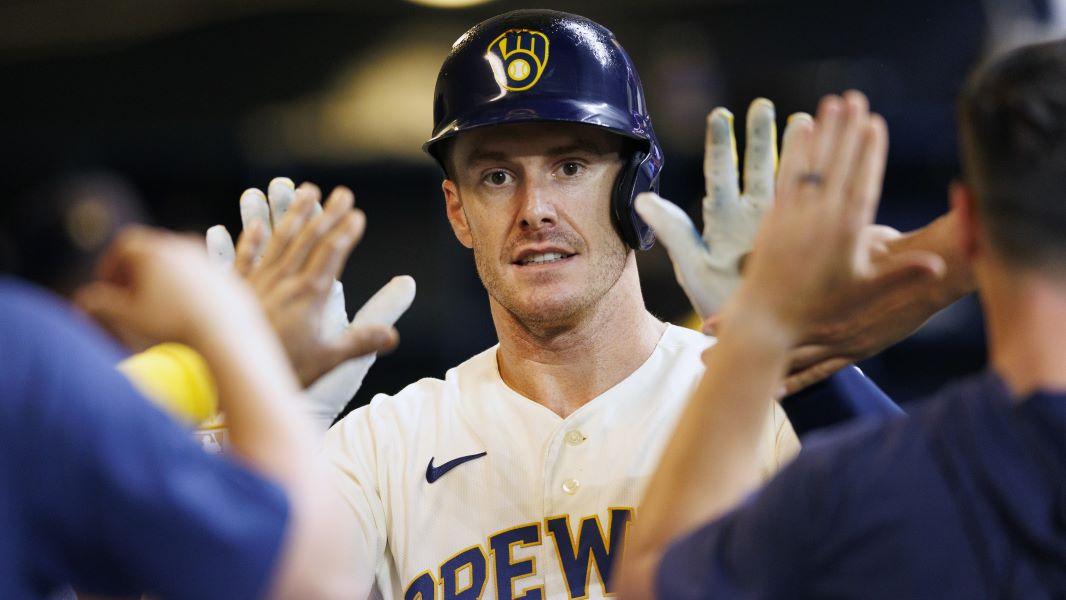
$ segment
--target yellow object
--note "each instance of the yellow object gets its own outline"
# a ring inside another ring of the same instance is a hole
[[[185,345],[174,343],[164,343],[132,356],[118,365],[118,369],[128,377],[136,388],[175,417],[193,426],[218,416],[218,396],[215,382],[206,362],[198,353]]]
[[[703,321],[696,312],[692,312],[677,324],[684,327],[697,331],[702,331]]]
[[[532,88],[537,82],[546,69],[549,56],[549,39],[543,32],[527,29],[508,29],[489,44],[486,55],[490,60],[498,84],[511,92],[520,92]]]

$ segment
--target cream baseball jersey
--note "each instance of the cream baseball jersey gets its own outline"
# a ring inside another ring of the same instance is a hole
[[[565,418],[511,390],[500,378],[494,346],[448,371],[444,380],[422,379],[392,397],[381,395],[349,415],[327,433],[325,449],[366,543],[365,574],[376,573],[376,592],[387,598],[475,598],[524,599],[601,597],[610,592],[606,582],[636,513],[635,509],[688,397],[704,370],[699,355],[713,340],[693,331],[669,325],[650,357],[628,377]],[[778,408],[766,429],[765,471],[768,475],[799,446],[784,414]]]

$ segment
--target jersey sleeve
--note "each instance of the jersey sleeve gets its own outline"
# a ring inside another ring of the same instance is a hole
[[[327,432],[323,447],[335,485],[350,511],[352,521],[348,525],[347,531],[354,530],[361,539],[362,554],[358,563],[363,572],[359,574],[359,581],[371,581],[382,563],[387,541],[387,528],[386,513],[381,497],[378,476],[377,432],[373,426],[371,408],[368,404],[351,412]]]
[[[189,433],[144,399],[114,367],[119,352],[96,331],[50,297],[7,283],[0,285],[0,357],[5,363],[0,426],[8,467],[17,473],[15,491],[26,528],[30,569],[39,581],[67,581],[88,592],[117,593],[147,592],[164,597],[251,598],[264,594],[281,546],[288,514],[288,502],[281,489],[234,461],[206,455],[191,439]]]

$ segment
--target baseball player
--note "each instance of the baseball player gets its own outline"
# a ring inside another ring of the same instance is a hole
[[[353,412],[327,434],[326,450],[337,470],[339,484],[366,539],[364,571],[386,598],[600,598],[609,592],[610,565],[617,557],[640,496],[682,405],[702,371],[699,355],[709,345],[707,336],[660,322],[643,307],[634,251],[652,245],[649,229],[635,219],[631,207],[633,190],[652,190],[663,162],[633,65],[611,33],[587,19],[549,11],[516,11],[483,22],[461,37],[442,66],[437,85],[433,135],[425,147],[447,173],[443,188],[448,218],[459,241],[471,250],[486,291],[500,343],[449,370],[443,380],[424,379]],[[769,475],[796,450],[795,436],[780,409],[767,419],[762,436],[760,471]]]
[[[388,598],[582,598],[608,595],[611,565],[619,555],[637,503],[684,404],[703,371],[700,355],[712,342],[707,336],[663,323],[644,308],[634,253],[654,243],[649,229],[632,209],[637,192],[655,190],[663,157],[648,116],[638,76],[628,56],[608,30],[582,17],[551,11],[527,9],[486,20],[459,38],[441,69],[434,101],[434,132],[424,149],[442,165],[446,212],[458,241],[471,250],[486,291],[500,343],[449,370],[443,379],[422,379],[393,396],[380,395],[329,430],[324,445],[364,543],[362,560],[353,563],[370,589]],[[772,104],[761,100],[750,113],[745,195],[736,194],[736,169],[722,155],[732,151],[732,131],[726,113],[715,113],[708,141],[708,231],[717,231],[713,207],[751,205],[752,220],[771,201],[776,150]],[[757,476],[768,477],[797,450],[797,436],[776,404],[762,425],[752,466]],[[699,282],[727,290],[739,280],[738,260],[750,246],[750,236],[739,231],[713,248],[733,257],[700,275]]]

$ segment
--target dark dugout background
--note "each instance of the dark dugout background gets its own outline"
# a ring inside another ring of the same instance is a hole
[[[402,2],[175,0],[109,1],[43,0],[0,3],[0,81],[4,90],[0,126],[0,179],[3,183],[2,253],[7,271],[25,274],[61,290],[84,275],[84,255],[106,239],[109,222],[128,218],[198,233],[218,222],[239,229],[238,198],[244,187],[265,186],[272,176],[351,186],[368,217],[368,232],[343,274],[351,312],[394,274],[413,274],[419,286],[415,305],[399,323],[402,347],[373,368],[354,403],[366,403],[376,392],[393,393],[420,377],[435,376],[496,341],[485,298],[468,253],[454,240],[443,213],[439,171],[418,149],[430,129],[431,95],[436,71],[451,43],[472,24],[498,13],[530,5],[508,0],[449,10]],[[637,63],[667,159],[661,192],[699,218],[704,115],[717,104],[731,108],[740,124],[749,101],[760,95],[776,101],[780,125],[790,111],[813,110],[820,95],[855,87],[866,92],[890,125],[890,163],[879,221],[905,231],[920,226],[946,210],[946,187],[957,171],[953,98],[967,70],[983,53],[1021,35],[1057,26],[1056,6],[1047,2],[927,1],[844,2],[771,0],[655,1],[586,0],[581,2],[537,2],[538,6],[580,13],[612,28]],[[975,300],[970,297],[936,317],[911,339],[864,363],[867,372],[900,401],[911,401],[957,375],[983,367],[983,335]],[[663,319],[682,323],[690,310],[661,247],[639,256],[647,306]],[[56,199],[71,195],[55,181],[71,182],[85,194],[111,198],[103,214]]]

